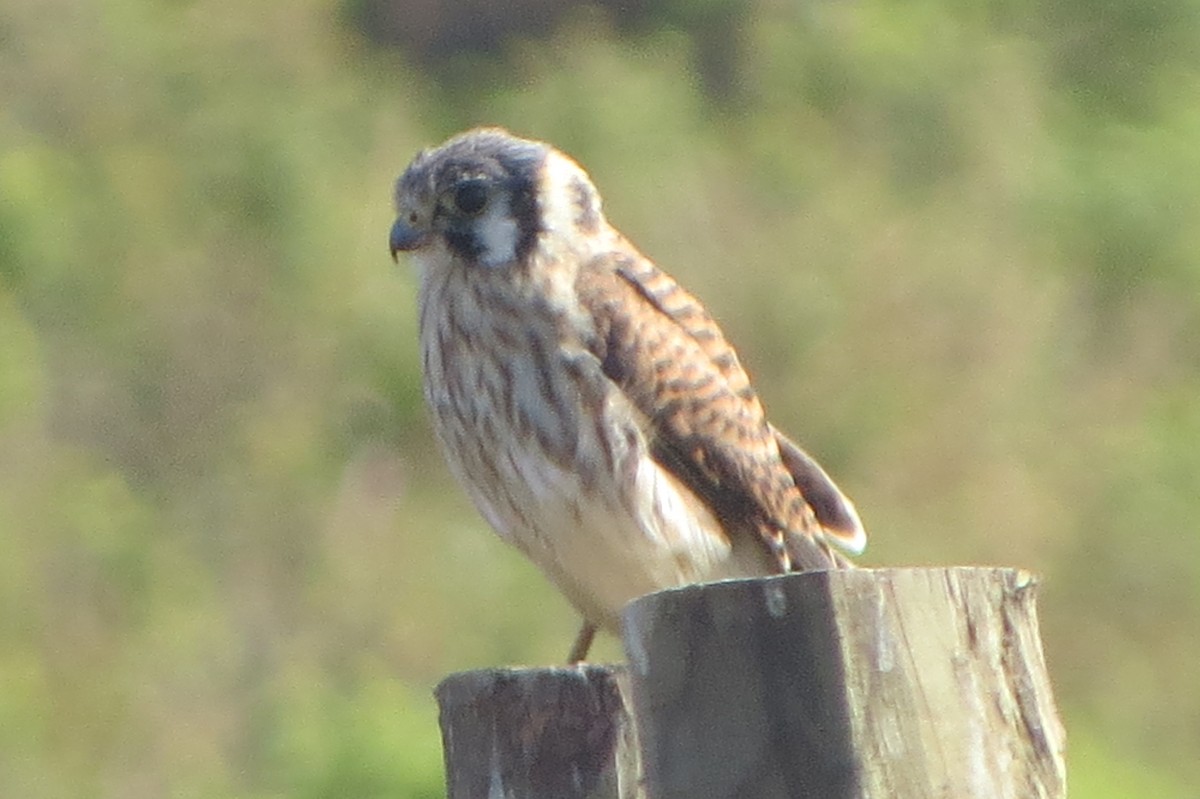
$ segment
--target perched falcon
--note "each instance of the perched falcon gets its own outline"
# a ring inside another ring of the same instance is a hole
[[[858,554],[867,540],[855,508],[814,460],[772,426],[735,352],[701,303],[638,251],[603,215],[599,194],[580,165],[549,145],[489,127],[466,132],[417,155],[395,185],[396,221],[390,232],[391,253],[410,252],[420,274],[419,325],[426,401],[449,466],[498,535],[525,553],[581,612],[585,623],[569,658],[583,660],[596,627],[618,630],[621,607],[639,595],[687,583],[847,565],[829,543]]]

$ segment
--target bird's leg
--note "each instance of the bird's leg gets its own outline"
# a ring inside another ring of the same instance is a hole
[[[590,622],[585,619],[576,637],[568,656],[568,664],[573,665],[585,661],[589,650],[594,639],[596,631],[596,627]]]

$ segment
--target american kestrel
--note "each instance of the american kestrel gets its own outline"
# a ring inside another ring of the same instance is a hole
[[[426,402],[449,467],[497,534],[528,556],[583,615],[585,622],[569,658],[583,660],[596,627],[617,631],[622,606],[638,596],[681,584],[847,565],[829,543],[858,554],[867,540],[856,509],[812,458],[772,426],[734,350],[700,302],[638,251],[603,215],[600,196],[582,167],[550,145],[513,136],[500,128],[470,130],[416,156],[394,187],[397,219],[390,233],[390,253],[410,252],[419,272],[419,331]]]

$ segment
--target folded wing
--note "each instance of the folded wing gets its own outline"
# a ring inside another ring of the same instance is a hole
[[[751,528],[775,557],[782,570],[827,568],[845,562],[826,545],[829,541],[855,553],[862,550],[866,537],[854,508],[817,463],[766,421],[764,409],[734,351],[701,303],[645,258],[613,253],[596,258],[579,273],[577,288],[583,304],[593,318],[596,335],[587,345],[600,360],[603,370],[645,418],[653,457],[682,481],[713,510],[731,536]]]

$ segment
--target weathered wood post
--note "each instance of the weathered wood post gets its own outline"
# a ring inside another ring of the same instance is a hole
[[[625,706],[621,669],[583,664],[577,667],[481,670],[450,675],[437,687],[449,799],[640,799],[638,751],[633,724]]]
[[[491,670],[451,675],[438,688],[450,799],[636,799],[780,799],[993,799],[1061,799],[1065,797],[1064,734],[1056,715],[1040,644],[1031,576],[1018,570],[953,568],[815,572],[685,587],[643,597],[626,608],[624,637],[629,672],[603,667]]]
[[[955,568],[829,571],[686,587],[639,598],[625,610],[625,635],[647,794],[654,799],[682,799],[925,798],[1058,799],[1065,796],[1064,734],[1055,712],[1038,633],[1032,576],[1018,570]]]

